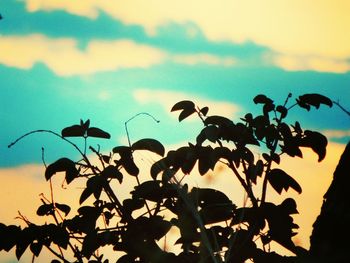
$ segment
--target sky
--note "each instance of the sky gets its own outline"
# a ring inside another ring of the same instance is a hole
[[[42,172],[42,146],[45,150],[45,160],[49,163],[64,156],[76,157],[70,146],[48,134],[35,134],[24,139],[8,150],[8,145],[23,134],[36,129],[46,129],[60,132],[62,128],[90,119],[92,125],[108,131],[112,136],[110,140],[90,140],[92,145],[98,145],[105,151],[127,143],[124,123],[140,112],[148,113],[161,122],[156,122],[149,115],[143,114],[127,123],[131,142],[143,138],[155,138],[169,147],[182,145],[194,140],[201,127],[199,121],[193,118],[178,124],[177,114],[169,112],[173,104],[184,99],[190,99],[200,106],[209,106],[211,114],[221,114],[235,121],[249,112],[257,113],[260,108],[251,101],[258,94],[265,94],[282,104],[289,92],[295,97],[307,93],[319,93],[329,97],[346,108],[350,109],[350,38],[348,37],[350,2],[346,0],[321,0],[316,2],[301,0],[219,0],[215,1],[183,0],[174,1],[164,0],[0,0],[0,13],[3,18],[0,23],[0,177],[7,187],[1,197],[0,220],[12,224],[18,210],[31,212],[28,199],[37,201],[40,190],[45,184]],[[298,168],[304,191],[300,198],[305,213],[311,211],[307,218],[300,218],[300,225],[305,226],[299,241],[307,247],[312,223],[318,213],[322,198],[341,153],[350,137],[350,118],[335,105],[332,109],[325,108],[315,111],[295,110],[289,114],[290,123],[300,120],[303,127],[323,132],[329,139],[328,154],[324,162],[318,164],[316,156],[307,154],[295,164],[289,159],[286,169]],[[306,178],[302,173],[313,174]],[[81,146],[82,141],[74,140]]]

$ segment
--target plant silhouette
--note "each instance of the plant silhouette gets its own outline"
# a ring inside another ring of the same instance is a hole
[[[125,146],[116,146],[107,154],[87,144],[90,137],[109,139],[110,134],[100,128],[90,127],[90,120],[63,129],[61,134],[47,130],[38,130],[25,134],[8,147],[13,145],[23,138],[37,132],[48,132],[72,145],[80,155],[81,160],[72,160],[64,156],[46,167],[45,179],[49,181],[58,172],[65,172],[65,180],[68,185],[77,178],[86,180],[86,186],[78,197],[80,207],[73,216],[69,205],[42,198],[43,203],[37,210],[37,215],[53,219],[49,224],[37,225],[23,216],[26,227],[0,224],[0,250],[10,251],[13,247],[18,260],[28,248],[33,254],[33,261],[45,247],[53,254],[52,263],[63,262],[111,262],[98,249],[110,245],[118,253],[113,262],[148,262],[157,263],[185,262],[212,263],[217,262],[237,263],[249,260],[256,262],[304,262],[308,257],[308,251],[295,245],[292,239],[298,227],[291,216],[297,212],[297,205],[294,199],[288,197],[278,205],[267,200],[268,185],[279,194],[292,190],[301,193],[303,189],[293,177],[278,167],[282,156],[303,157],[301,148],[311,148],[318,157],[318,161],[322,161],[326,154],[327,138],[319,132],[303,129],[298,121],[290,124],[286,122],[289,111],[296,107],[317,109],[322,105],[332,107],[333,103],[329,98],[319,94],[307,94],[297,97],[292,103],[292,94],[288,95],[283,104],[277,104],[270,98],[260,93],[253,100],[262,110],[260,115],[247,114],[236,123],[224,116],[209,115],[209,107],[197,107],[193,101],[181,101],[172,106],[172,111],[177,112],[179,121],[196,114],[204,126],[193,142],[174,150],[167,151],[159,141],[147,137]],[[245,191],[249,202],[240,208],[230,200],[227,194],[213,188],[201,188],[181,183],[181,176],[190,176],[196,169],[203,177],[219,165],[225,166]],[[139,150],[152,152],[160,157],[148,171],[141,171],[135,162],[134,155]],[[123,179],[128,176],[135,177],[137,183],[127,199],[122,200],[110,185],[116,182],[123,185]],[[179,230],[176,244],[179,248],[179,254],[163,249],[159,241],[165,239],[171,227]],[[276,242],[296,255],[288,257],[269,250],[271,242]],[[81,150],[69,137],[81,137],[85,143]],[[97,160],[88,156],[87,152],[97,155]],[[255,191],[256,187],[261,187],[259,196]],[[90,205],[86,205],[87,199],[95,201]],[[145,175],[140,175],[149,173],[150,177],[145,179]]]

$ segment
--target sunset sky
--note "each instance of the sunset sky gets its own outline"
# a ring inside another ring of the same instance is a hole
[[[178,124],[177,114],[170,113],[171,106],[179,100],[189,99],[201,106],[209,106],[209,113],[220,114],[237,121],[248,112],[258,113],[259,107],[252,102],[255,95],[263,93],[282,104],[290,91],[295,97],[305,93],[320,93],[350,109],[350,2],[346,0],[321,0],[316,2],[301,0],[219,0],[215,1],[183,0],[172,1],[166,0],[0,0],[0,13],[3,18],[0,23],[0,179],[6,188],[0,195],[0,222],[20,223],[14,219],[19,209],[31,216],[36,208],[30,207],[30,201],[40,204],[38,196],[47,186],[44,180],[41,148],[45,147],[45,160],[49,163],[63,156],[77,157],[70,146],[48,134],[37,134],[24,139],[9,150],[6,146],[25,133],[38,129],[49,129],[59,132],[64,127],[79,123],[80,119],[91,119],[91,125],[107,130],[113,137],[109,140],[92,140],[91,144],[100,145],[102,150],[108,151],[115,146],[127,143],[124,123],[137,113],[146,112],[158,119],[158,123],[148,116],[141,115],[129,122],[130,140],[151,137],[157,139],[168,147],[179,146],[193,140],[201,127],[199,121],[194,118]],[[290,123],[300,120],[303,127],[323,132],[329,139],[328,154],[324,162],[318,164],[316,155],[306,152],[304,159],[288,160],[284,167],[295,173],[304,190],[300,197],[300,216],[295,218],[301,227],[299,241],[302,246],[307,247],[312,223],[319,212],[323,194],[327,188],[340,155],[350,137],[350,118],[335,106],[309,112],[299,109],[289,114]],[[0,253],[0,263],[9,262],[15,256]],[[220,184],[226,184],[220,176]]]

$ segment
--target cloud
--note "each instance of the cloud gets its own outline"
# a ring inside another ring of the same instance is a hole
[[[63,76],[67,76],[79,74],[91,74],[96,72],[114,70],[122,68],[129,68],[138,67],[145,68],[161,62],[165,57],[165,53],[158,49],[145,45],[141,45],[129,40],[104,41],[96,40],[89,42],[85,50],[79,50],[76,40],[69,38],[63,38],[53,39],[37,34],[26,36],[0,36],[0,48],[3,52],[0,53],[0,63],[10,66],[25,69],[30,69],[36,63],[43,63],[58,75]]]
[[[282,55],[275,55],[272,62],[276,65],[286,70],[291,71],[298,71],[311,70],[320,72],[324,72],[345,73],[350,71],[350,63],[345,59],[337,59],[321,57],[313,56],[304,56]]]
[[[241,110],[239,106],[235,104],[223,101],[215,101],[202,98],[195,94],[163,90],[138,89],[133,92],[133,96],[138,103],[144,104],[149,103],[158,104],[162,106],[167,113],[170,113],[171,107],[176,103],[182,100],[191,100],[200,107],[209,106],[209,115],[221,115],[225,116],[229,118],[236,117]],[[170,115],[174,117],[174,114]]]
[[[195,0],[189,1],[181,0],[175,1],[153,0],[131,0],[127,1],[91,0],[70,1],[66,0],[26,0],[27,8],[30,11],[46,10],[47,11],[59,9],[77,15],[89,17],[93,19],[97,17],[100,11],[104,12],[126,24],[142,25],[149,34],[155,34],[158,27],[169,22],[173,22],[182,24],[188,22],[196,23],[207,38],[213,41],[229,40],[236,43],[251,41],[259,45],[267,46],[277,53],[295,56],[313,56],[317,58],[326,58],[330,61],[334,60],[342,61],[350,57],[350,39],[347,34],[350,17],[348,13],[350,2],[346,0],[339,0],[335,1],[321,0],[315,5],[303,0],[290,0],[284,1],[268,0],[264,1],[254,0],[249,1],[235,0],[205,1]],[[325,66],[316,66],[312,64],[309,69],[318,69],[328,70],[330,65],[327,61]],[[337,63],[337,70],[342,72],[346,69],[340,70]]]
[[[0,36],[0,50],[5,51],[0,53],[0,63],[12,67],[16,67],[22,69],[31,69],[35,63],[42,63],[49,67],[53,72],[60,76],[82,75],[91,74],[102,71],[110,71],[125,68],[145,68],[168,61],[176,63],[189,65],[204,64],[219,66],[231,66],[235,64],[235,59],[227,56],[217,56],[208,53],[192,54],[172,54],[151,46],[139,44],[126,39],[111,41],[94,40],[89,42],[87,46],[84,50],[79,49],[77,41],[71,38],[49,38],[43,35],[36,34],[25,36]],[[105,100],[110,97],[105,91],[98,95],[100,99]]]
[[[326,131],[322,131],[322,135],[323,133],[326,137],[330,138],[334,138],[336,139],[350,137],[350,130],[324,130]]]
[[[222,56],[217,56],[210,54],[206,53],[202,53],[200,54],[174,55],[172,60],[176,63],[191,65],[201,64],[216,65],[227,67],[235,65],[236,61],[233,57],[226,56],[220,57]]]

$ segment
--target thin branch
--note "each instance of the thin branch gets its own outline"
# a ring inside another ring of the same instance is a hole
[[[343,111],[348,115],[350,116],[350,111],[349,111],[342,106],[339,102],[335,101],[332,102],[336,105]]]
[[[143,112],[139,113],[135,115],[129,119],[124,123],[125,127],[126,135],[127,135],[128,143],[129,147],[131,147],[131,144],[130,137],[127,125],[130,121],[141,115],[146,115],[152,118],[155,122],[159,123],[160,121],[158,120],[152,115],[146,112]]]

